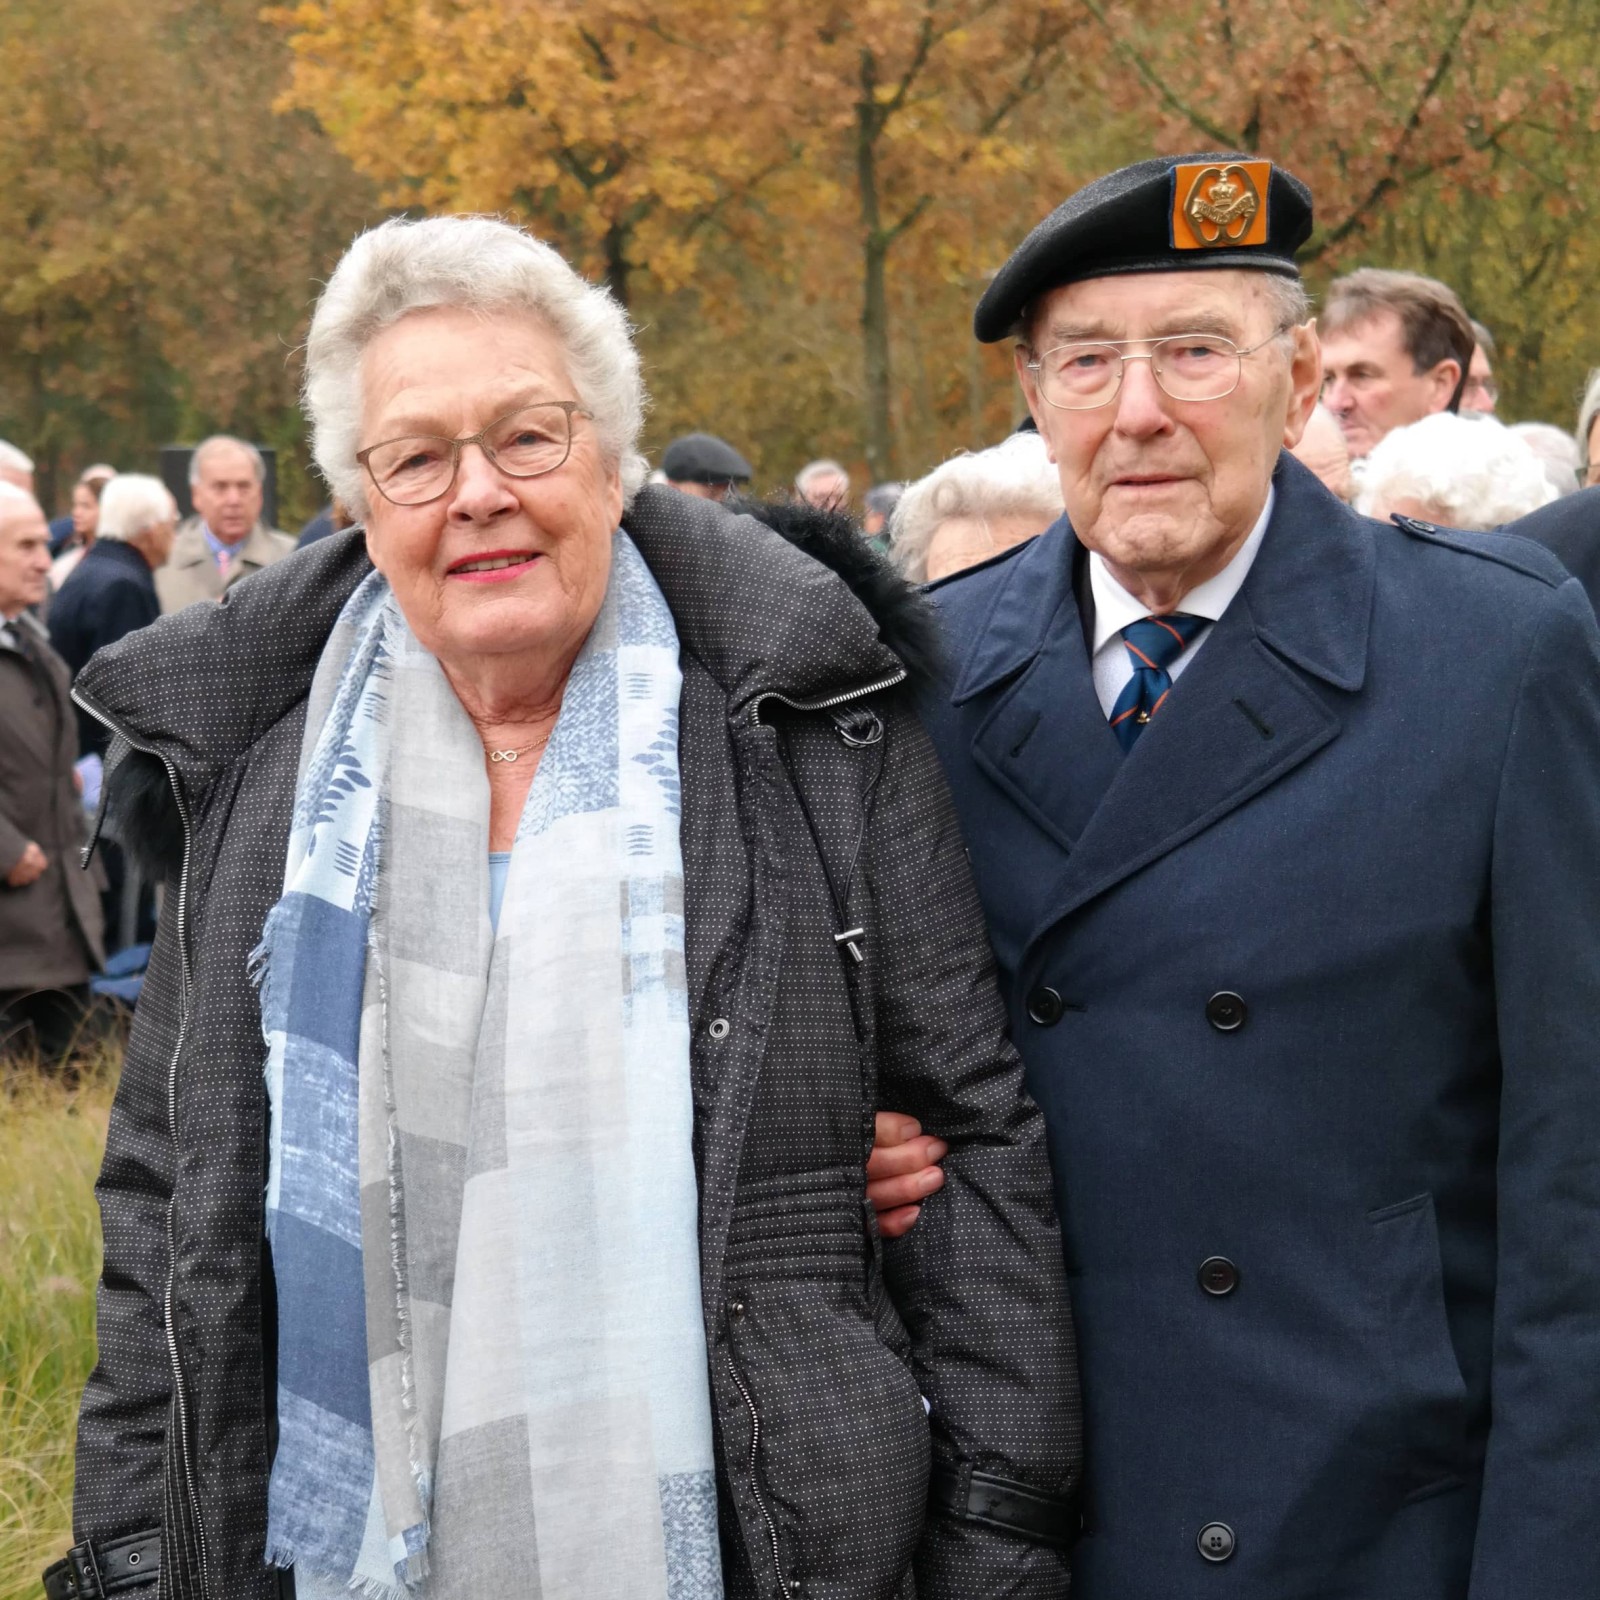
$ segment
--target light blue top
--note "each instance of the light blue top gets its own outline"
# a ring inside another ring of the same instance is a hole
[[[511,852],[490,852],[488,856],[490,897],[489,907],[492,927],[497,931],[499,917],[504,897],[511,858]]]

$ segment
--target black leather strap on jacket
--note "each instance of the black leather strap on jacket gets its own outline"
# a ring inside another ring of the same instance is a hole
[[[160,1574],[160,1531],[151,1530],[105,1542],[86,1541],[72,1548],[67,1555],[47,1569],[42,1577],[48,1600],[99,1600],[129,1592],[146,1585],[155,1586]]]
[[[958,1469],[935,1462],[930,1482],[930,1508],[1036,1542],[1067,1548],[1077,1540],[1082,1524],[1077,1495],[1049,1495],[1030,1485],[966,1467]]]

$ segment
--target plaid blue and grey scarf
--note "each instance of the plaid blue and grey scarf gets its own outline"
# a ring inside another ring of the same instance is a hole
[[[718,1600],[722,1593],[696,1231],[677,761],[678,647],[671,614],[631,541],[617,533],[607,600],[574,669],[518,828],[498,933],[488,922],[488,793],[480,741],[434,658],[417,643],[378,574],[355,591],[328,642],[312,689],[282,898],[270,916],[259,955],[271,1117],[267,1218],[279,1295],[278,1446],[268,1489],[268,1562],[294,1567],[301,1600],[347,1593],[454,1600],[494,1593],[607,1600]]]

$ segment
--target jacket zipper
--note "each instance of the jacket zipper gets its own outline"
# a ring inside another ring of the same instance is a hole
[[[169,1267],[164,1297],[164,1328],[178,1416],[180,1462],[198,1537],[201,1572],[201,1600],[211,1591],[206,1535],[188,1442],[189,1424],[181,1361],[176,1337],[174,1307],[176,1258],[175,1245],[175,1199],[178,1140],[177,1103],[177,1069],[189,1022],[192,979],[187,923],[187,891],[192,851],[192,824],[174,764],[162,753],[136,739],[74,688],[70,697],[80,707],[134,749],[160,759],[169,779],[182,823],[184,842],[179,882],[176,924],[180,959],[180,1018],[178,1035],[169,1064],[167,1111],[175,1163],[174,1191],[167,1208]]]
[[[752,1431],[748,1462],[752,1493],[768,1534],[780,1596],[788,1596],[789,1590],[783,1572],[778,1531],[761,1490],[758,1473],[758,1461],[761,1431],[761,1420],[752,1396],[740,1375],[731,1355],[725,1355],[725,1361],[729,1374],[739,1391],[750,1414]]]
[[[904,682],[909,674],[902,669],[890,677],[825,698],[809,700],[796,700],[777,691],[767,691],[757,696],[753,702],[752,719],[758,726],[761,722],[761,706],[768,700],[775,700],[793,709],[805,712],[827,710],[857,699],[892,688]]]

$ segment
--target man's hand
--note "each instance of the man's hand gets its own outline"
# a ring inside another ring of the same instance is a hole
[[[875,1124],[875,1145],[867,1164],[867,1196],[877,1212],[880,1235],[892,1239],[904,1235],[918,1219],[922,1201],[943,1186],[944,1175],[938,1164],[948,1152],[948,1144],[934,1136],[923,1134],[919,1122],[906,1114],[878,1111]]]
[[[27,886],[39,878],[48,868],[49,860],[36,842],[29,841],[20,858],[6,876],[7,887],[19,889]],[[879,1121],[879,1137],[882,1137],[882,1117]]]

